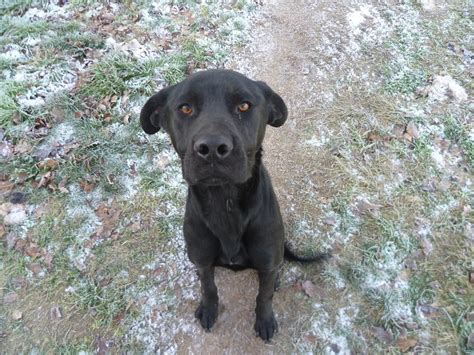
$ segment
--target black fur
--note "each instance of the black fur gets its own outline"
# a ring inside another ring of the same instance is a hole
[[[267,342],[278,329],[272,308],[272,299],[278,271],[285,256],[298,261],[311,261],[307,258],[300,258],[285,248],[283,224],[278,203],[267,171],[262,163],[262,144],[267,124],[278,127],[286,121],[288,113],[285,103],[269,86],[262,82],[253,81],[238,73],[226,70],[210,70],[197,73],[180,83],[162,90],[150,98],[143,108],[139,119],[145,132],[152,134],[163,128],[170,136],[174,147],[181,159],[183,175],[189,186],[183,230],[189,258],[196,265],[201,282],[202,294],[201,302],[195,313],[204,329],[209,330],[215,322],[217,315],[218,296],[214,278],[214,266],[224,266],[237,270],[250,267],[258,270],[259,288],[256,305],[255,332]],[[250,108],[243,113],[238,109],[243,102]]]

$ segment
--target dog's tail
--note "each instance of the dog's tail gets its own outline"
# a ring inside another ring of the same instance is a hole
[[[305,263],[316,262],[321,262],[329,259],[332,255],[329,253],[319,253],[309,256],[299,256],[294,253],[289,247],[287,243],[285,243],[284,250],[284,256],[286,260],[292,261],[296,261]]]

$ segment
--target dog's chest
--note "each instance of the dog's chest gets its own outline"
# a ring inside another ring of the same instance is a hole
[[[240,208],[237,198],[232,191],[218,190],[207,193],[201,201],[203,219],[206,225],[213,234],[219,241],[222,252],[220,258],[223,264],[237,264],[241,262],[241,259],[246,259],[246,254],[245,249],[242,243],[242,238],[248,223],[245,211]]]

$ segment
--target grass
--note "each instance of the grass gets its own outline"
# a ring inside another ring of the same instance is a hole
[[[108,95],[121,95],[126,91],[130,91],[131,94],[138,94],[147,95],[151,94],[156,87],[153,79],[159,64],[157,60],[149,60],[141,62],[131,57],[118,53],[111,53],[91,69],[89,80],[80,88],[79,95],[88,96],[96,99],[100,99]]]

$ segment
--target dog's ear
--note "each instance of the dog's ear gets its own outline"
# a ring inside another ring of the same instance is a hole
[[[288,111],[286,105],[281,97],[272,90],[266,83],[261,81],[257,81],[258,86],[260,87],[263,92],[268,104],[270,107],[268,119],[267,123],[274,127],[279,127],[284,124],[288,116]]]
[[[161,90],[148,99],[141,111],[140,116],[140,123],[143,130],[148,134],[153,134],[159,131],[163,127],[164,121],[164,109],[168,98],[174,87],[175,86],[170,86]]]

